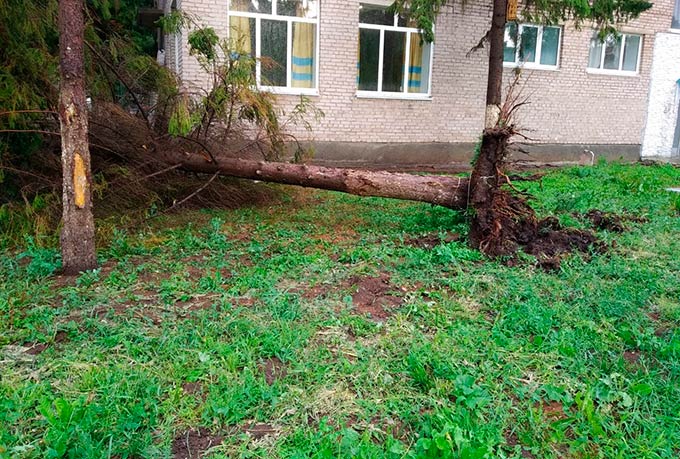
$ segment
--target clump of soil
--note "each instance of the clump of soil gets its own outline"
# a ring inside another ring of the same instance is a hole
[[[452,232],[449,232],[442,238],[439,233],[432,233],[419,237],[411,238],[404,241],[404,244],[424,249],[431,249],[443,243],[447,243],[460,240],[460,234]]]
[[[644,223],[648,221],[647,218],[627,215],[620,215],[613,213],[609,213],[596,209],[592,209],[585,214],[584,217],[591,222],[594,227],[601,230],[607,230],[620,233],[626,230],[625,222],[631,222]]]
[[[260,366],[261,371],[264,373],[267,384],[270,385],[274,384],[276,381],[285,377],[287,373],[286,365],[277,357],[272,357],[265,360]]]
[[[559,269],[562,257],[572,252],[576,251],[587,254],[592,251],[602,253],[606,251],[607,245],[601,242],[592,232],[569,228],[562,228],[556,218],[549,217],[537,223],[538,228],[536,237],[529,241],[524,246],[524,251],[537,257],[540,266],[548,271]]]
[[[177,436],[173,441],[171,451],[173,459],[195,459],[203,457],[204,453],[210,449],[221,444],[224,439],[220,436],[212,435],[206,428],[201,427],[192,429]]]
[[[398,307],[403,303],[403,298],[396,296],[391,293],[395,289],[391,286],[389,274],[383,273],[379,277],[351,278],[349,282],[356,287],[356,291],[352,296],[352,298],[356,313],[363,315],[369,315],[374,320],[383,321],[392,315],[391,309]]]

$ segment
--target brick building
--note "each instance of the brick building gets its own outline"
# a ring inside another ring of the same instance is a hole
[[[443,8],[435,27],[435,43],[427,45],[407,18],[395,17],[384,12],[389,0],[177,0],[178,7],[199,17],[222,37],[230,37],[255,56],[267,58],[276,65],[258,66],[258,84],[276,93],[283,108],[291,108],[305,94],[325,113],[325,117],[314,123],[312,133],[302,130],[293,134],[314,144],[318,158],[326,162],[348,164],[364,162],[430,164],[468,158],[483,125],[487,66],[487,51],[469,53],[489,28],[492,8],[489,1],[471,0],[462,8],[459,1]],[[676,84],[668,85],[680,64],[680,36],[677,32],[680,0],[659,0],[638,19],[621,27],[622,36],[602,43],[595,39],[595,31],[587,23],[576,29],[570,22],[553,27],[511,23],[506,30],[505,77],[507,86],[518,68],[523,92],[530,97],[530,104],[519,112],[517,122],[535,142],[528,149],[542,159],[572,160],[586,148],[600,155],[638,159],[644,136],[646,156],[669,156],[677,151],[677,137],[673,146],[678,101]],[[189,87],[206,85],[206,77],[188,50],[185,35],[168,40],[166,59]]]

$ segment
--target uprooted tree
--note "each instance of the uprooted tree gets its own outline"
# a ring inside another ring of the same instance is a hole
[[[212,29],[196,26],[196,21],[172,14],[167,21],[171,26],[188,28],[191,50],[203,64],[211,78],[210,86],[201,93],[191,94],[172,84],[166,73],[135,57],[121,60],[122,53],[110,53],[111,43],[85,43],[104,81],[89,90],[109,87],[112,95],[108,102],[97,99],[90,114],[90,145],[93,151],[123,165],[134,166],[143,172],[143,178],[157,177],[168,171],[183,171],[213,175],[206,183],[221,175],[340,191],[363,196],[378,196],[427,202],[458,210],[472,207],[471,243],[491,256],[510,253],[536,238],[540,229],[549,226],[555,230],[554,222],[538,222],[533,211],[522,198],[508,190],[504,167],[508,140],[516,133],[510,117],[514,109],[512,96],[502,103],[502,59],[507,0],[493,0],[493,17],[491,28],[479,43],[489,45],[489,67],[486,116],[480,151],[470,179],[329,168],[279,161],[279,156],[296,140],[284,134],[287,123],[306,123],[305,116],[315,116],[313,107],[304,100],[283,120],[272,95],[254,90],[253,71],[255,60],[246,52],[239,52],[239,44],[218,38]],[[528,0],[523,13],[528,22],[551,23],[572,19],[577,26],[591,20],[604,35],[612,32],[618,23],[635,17],[652,5],[644,0],[598,0],[589,3],[572,0],[540,1]],[[397,0],[391,8],[410,15],[423,31],[425,40],[433,40],[432,27],[445,0]],[[260,153],[260,159],[253,159],[252,152]],[[123,88],[124,98],[115,95]]]
[[[538,238],[540,229],[555,229],[555,221],[539,222],[533,210],[522,197],[512,193],[503,185],[510,184],[504,170],[509,138],[517,134],[511,118],[518,100],[510,95],[503,104],[502,92],[504,36],[507,19],[508,0],[492,0],[492,20],[490,29],[479,42],[478,49],[488,43],[489,65],[485,117],[481,146],[469,181],[439,177],[418,178],[407,174],[390,174],[385,172],[353,171],[278,163],[250,162],[244,160],[217,158],[212,152],[203,159],[191,154],[179,162],[184,169],[196,171],[222,173],[227,175],[336,190],[366,196],[382,196],[425,201],[455,209],[470,207],[473,212],[470,235],[470,244],[491,256],[511,254],[521,245],[525,245]],[[616,31],[615,26],[636,17],[653,5],[645,0],[595,0],[591,2],[572,0],[527,0],[522,13],[527,21],[548,24],[571,19],[577,28],[587,21],[592,23],[599,29],[601,38]],[[391,7],[392,11],[410,15],[423,31],[424,40],[434,41],[433,27],[441,8],[449,0],[396,0]],[[210,68],[215,68],[214,59],[219,53],[213,49],[220,40],[208,29],[201,29],[195,32],[201,36],[195,41],[203,47],[193,47],[198,55],[211,62]],[[221,76],[213,81],[218,94],[229,86]],[[226,75],[243,65],[239,59],[226,64]],[[212,90],[206,101],[219,99]],[[582,233],[565,231],[578,239],[582,237]],[[210,107],[211,118],[215,115],[216,110]]]

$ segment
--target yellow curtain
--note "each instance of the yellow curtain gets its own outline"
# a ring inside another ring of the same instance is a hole
[[[423,43],[420,34],[413,33],[411,34],[410,53],[410,60],[408,84],[408,92],[413,93],[419,93],[423,92],[423,83],[427,84],[427,82],[422,82],[423,66]]]
[[[251,38],[250,19],[246,17],[230,16],[229,21],[230,27],[231,45],[234,50],[242,54],[249,55],[253,54],[251,43]]]
[[[313,88],[315,85],[314,71],[315,65],[315,25],[313,24],[294,22],[293,37],[292,64],[292,86],[300,88]]]

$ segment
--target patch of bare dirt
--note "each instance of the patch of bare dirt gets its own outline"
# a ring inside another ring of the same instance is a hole
[[[524,251],[537,257],[540,266],[547,271],[555,270],[559,269],[562,257],[568,254],[577,251],[588,255],[591,251],[602,253],[606,251],[607,246],[603,243],[591,232],[569,228],[562,228],[556,218],[549,217],[538,222],[538,229],[536,237],[528,240],[524,247]]]
[[[627,222],[644,223],[648,222],[647,218],[629,215],[621,215],[613,213],[604,212],[597,209],[590,209],[583,217],[589,221],[596,228],[602,230],[606,230],[619,233],[623,232],[627,230],[625,223]]]
[[[219,445],[223,442],[223,437],[216,435],[212,435],[206,428],[200,427],[192,429],[177,436],[173,441],[171,451],[173,459],[196,459],[204,457],[206,452],[210,449]]]
[[[198,394],[202,392],[202,384],[199,382],[186,382],[182,384],[182,389],[185,394],[192,395]]]
[[[377,277],[367,277],[363,278],[353,277],[349,280],[349,284],[354,286],[356,290],[352,297],[353,302],[356,314],[366,315],[370,315],[370,318],[377,321],[383,321],[388,318],[393,314],[392,310],[400,306],[403,302],[403,298],[392,294],[396,290],[391,284],[389,275],[384,273]]]
[[[623,356],[624,359],[627,363],[632,364],[637,364],[641,356],[640,352],[636,350],[632,350],[634,351],[624,351]]]
[[[264,373],[265,379],[268,385],[272,385],[278,380],[284,378],[287,374],[287,370],[286,366],[278,357],[272,357],[265,360],[260,366],[260,370]]]
[[[439,233],[432,233],[428,234],[418,237],[411,238],[404,241],[404,244],[424,249],[431,249],[443,243],[447,243],[457,241],[461,238],[460,234],[452,232],[449,232],[442,238]]]
[[[539,405],[546,419],[552,422],[554,421],[566,419],[568,416],[564,411],[562,403],[555,401],[548,402],[543,402]]]

